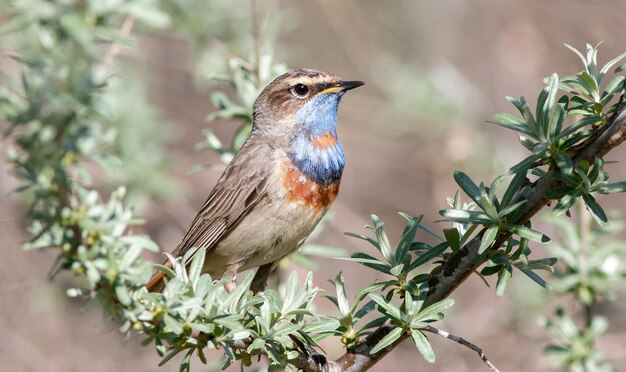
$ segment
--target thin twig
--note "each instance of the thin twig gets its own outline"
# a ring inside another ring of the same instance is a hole
[[[422,328],[423,331],[427,331],[436,334],[440,336],[451,340],[469,348],[477,352],[480,357],[483,361],[492,371],[499,372],[499,370],[486,356],[483,352],[481,348],[474,344],[466,340],[461,337],[457,336],[431,326],[426,326],[428,327]]]

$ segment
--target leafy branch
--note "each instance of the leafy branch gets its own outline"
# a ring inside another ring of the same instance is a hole
[[[524,134],[537,141],[531,144],[524,135],[520,136],[520,142],[532,151],[528,158],[511,168],[510,172],[498,178],[488,188],[483,184],[477,185],[461,172],[455,173],[455,179],[463,191],[472,199],[473,204],[460,209],[457,196],[453,209],[440,211],[442,215],[450,221],[472,229],[479,225],[481,231],[461,246],[468,238],[459,228],[456,233],[448,230],[445,236],[454,252],[446,257],[444,262],[433,270],[427,282],[429,290],[424,302],[425,306],[444,300],[474,272],[486,263],[499,268],[495,270],[486,268],[483,274],[499,274],[497,293],[502,294],[512,274],[512,267],[521,267],[522,272],[541,284],[545,283],[532,269],[549,269],[556,260],[549,258],[532,261],[526,259],[530,253],[527,241],[548,242],[548,237],[530,228],[530,219],[554,200],[560,201],[555,208],[556,215],[567,211],[567,198],[582,198],[596,220],[605,225],[607,216],[591,194],[622,192],[626,191],[626,182],[608,182],[602,157],[626,140],[626,116],[621,97],[617,103],[609,105],[611,100],[623,87],[616,88],[624,78],[616,78],[618,83],[609,84],[600,94],[598,88],[605,73],[625,55],[620,56],[607,64],[597,74],[595,66],[597,48],[588,45],[587,58],[583,58],[586,73],[591,75],[595,83],[591,87],[584,72],[576,78],[566,78],[559,81],[555,74],[549,78],[537,101],[536,117],[532,114],[525,99],[510,99],[522,115],[523,119],[501,114],[496,116],[497,124]],[[396,331],[396,326],[386,324],[377,329],[336,361],[341,370],[358,371],[366,369],[376,363],[409,335],[404,333],[384,350],[372,352],[377,341]],[[497,198],[495,190],[504,178],[513,175],[502,198]],[[564,118],[584,114],[594,120],[579,119],[569,126],[564,126]],[[556,99],[560,86],[569,94]],[[534,177],[534,182],[527,178]]]

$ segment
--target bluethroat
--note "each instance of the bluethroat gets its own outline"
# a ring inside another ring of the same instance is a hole
[[[237,272],[258,267],[251,289],[256,292],[264,289],[267,278],[278,262],[298,248],[317,225],[337,196],[345,161],[344,153],[336,132],[338,104],[345,92],[363,85],[362,81],[345,81],[334,75],[311,69],[297,69],[279,76],[264,89],[256,100],[253,111],[253,128],[250,136],[226,169],[192,223],[182,241],[171,254],[175,257],[182,257],[192,248],[204,249],[206,254],[202,272],[210,274],[213,279],[226,275],[234,279],[226,288],[233,289]],[[160,291],[164,286],[164,272],[156,271],[146,286],[149,291]]]

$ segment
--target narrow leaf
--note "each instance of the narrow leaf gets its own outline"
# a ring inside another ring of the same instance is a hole
[[[420,266],[435,258],[440,256],[448,247],[447,241],[434,247],[422,255],[415,261],[410,265],[409,272]]]
[[[595,198],[589,194],[583,194],[582,196],[585,203],[587,207],[587,209],[595,220],[599,225],[605,228],[607,226],[608,222],[607,216],[602,208],[597,202]]]
[[[519,225],[508,225],[508,224],[503,227],[507,230],[524,238],[538,242],[543,243],[547,243],[551,241],[549,237],[537,231],[527,227]]]
[[[459,170],[454,170],[454,178],[457,183],[464,192],[477,204],[479,204],[480,191],[477,185],[472,181],[470,177],[463,172]]]
[[[454,209],[445,209],[438,212],[449,221],[455,222],[481,224],[494,222],[486,213],[474,211]]]
[[[513,198],[520,189],[527,177],[526,174],[526,170],[522,170],[524,171],[517,172],[507,187],[506,191],[502,198],[501,203],[503,206],[507,207],[514,201]]]
[[[614,182],[612,183],[606,183],[597,188],[595,191],[602,194],[609,194],[613,193],[626,192],[626,182]]]
[[[389,316],[394,320],[401,321],[401,314],[399,309],[393,305],[385,301],[383,297],[377,294],[371,293],[370,292],[369,297],[377,303],[379,307],[379,310]]]
[[[350,309],[349,304],[346,293],[345,286],[345,282],[342,273],[340,272],[335,279],[334,283],[335,285],[337,296],[338,306],[340,311],[343,316],[345,316],[350,313]]]
[[[458,251],[460,248],[460,237],[458,229],[454,228],[447,228],[443,230],[443,231],[447,242],[453,251]]]
[[[438,320],[437,314],[443,313],[446,310],[454,305],[454,300],[450,299],[445,299],[429,306],[425,309],[419,312],[415,319],[424,322],[428,322],[434,320]]]
[[[573,171],[573,162],[571,157],[566,153],[562,151],[558,151],[553,155],[554,159],[558,166],[561,172],[565,173],[566,174],[571,174]]]
[[[499,229],[497,225],[491,225],[485,232],[481,240],[480,246],[479,249],[479,255],[480,255],[488,249],[489,249],[494,242],[498,234]]]
[[[555,73],[550,76],[546,88],[548,94],[544,104],[541,110],[541,121],[540,119],[541,126],[540,128],[546,136],[549,132],[548,124],[551,122],[551,118],[553,114],[556,104],[556,100],[558,89],[559,80],[558,75]]]
[[[499,113],[494,116],[495,122],[489,122],[501,126],[505,128],[513,130],[531,137],[537,139],[535,135],[529,128],[525,121],[514,116],[506,113]]]
[[[411,336],[418,350],[427,362],[431,363],[435,363],[435,355],[433,350],[427,338],[420,330],[414,330],[411,332]]]
[[[398,263],[403,262],[415,237],[417,230],[419,222],[417,218],[411,218],[407,224],[403,232],[400,240],[397,246],[395,254],[395,262]]]
[[[540,276],[530,269],[523,268],[519,270],[521,271],[537,284],[546,289],[551,289],[551,288],[547,282],[540,277]]]
[[[380,220],[378,216],[372,215],[371,217],[374,223],[374,231],[377,238],[380,250],[384,257],[391,265],[395,265],[395,261],[388,238],[384,230],[384,223]]]
[[[399,327],[395,328],[380,341],[370,352],[370,354],[375,354],[382,350],[391,345],[403,335],[405,331],[403,328]]]
[[[502,268],[498,274],[498,278],[496,286],[496,295],[499,296],[503,296],[506,289],[508,285],[508,283],[512,275],[511,269],[512,269],[510,265],[508,264]]]
[[[199,277],[201,273],[202,268],[204,264],[206,250],[201,248],[197,252],[191,263],[189,270],[189,278],[190,282],[195,284]]]

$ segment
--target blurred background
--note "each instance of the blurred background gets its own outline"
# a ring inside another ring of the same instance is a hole
[[[145,229],[165,251],[175,247],[224,168],[215,152],[195,146],[203,140],[203,131],[210,127],[217,138],[228,142],[239,125],[227,120],[206,121],[207,115],[217,109],[210,104],[211,93],[219,89],[234,99],[233,89],[210,79],[227,71],[225,61],[231,54],[248,58],[255,52],[254,12],[263,47],[274,51],[273,59],[291,68],[308,67],[328,71],[350,80],[365,80],[367,85],[345,96],[340,107],[338,130],[347,158],[340,194],[330,211],[331,219],[314,243],[343,248],[348,252],[370,250],[363,242],[343,236],[346,231],[362,233],[371,213],[381,216],[392,240],[400,235],[405,223],[398,211],[425,216],[425,224],[437,230],[444,227],[437,212],[456,191],[451,171],[461,168],[475,179],[489,181],[526,156],[514,133],[487,123],[498,112],[514,112],[504,96],[526,96],[533,102],[549,73],[574,74],[583,66],[563,42],[584,50],[586,43],[604,42],[600,49],[600,64],[624,52],[626,25],[623,21],[626,4],[606,0],[590,1],[567,0],[510,2],[482,0],[399,1],[387,2],[373,0],[263,1],[254,9],[249,0],[195,2],[196,9],[181,1],[171,1],[179,7],[164,8],[182,28],[134,29],[135,48],[123,47],[118,57],[120,78],[118,110],[119,147],[128,160],[123,172],[99,175],[100,181],[129,183],[138,213],[146,219]],[[0,232],[3,258],[0,262],[0,331],[5,341],[0,344],[0,371],[155,371],[160,360],[153,349],[140,347],[138,337],[123,341],[114,324],[103,320],[99,309],[65,297],[72,278],[61,273],[53,283],[46,280],[55,252],[23,252],[19,245],[28,238],[23,220],[24,211],[12,190],[17,186],[4,160],[0,162]],[[478,276],[472,276],[451,296],[456,303],[439,327],[480,345],[494,364],[504,371],[544,371],[552,364],[542,351],[553,338],[539,323],[540,316],[550,316],[557,301],[568,307],[568,300],[557,300],[517,271],[505,296],[497,298],[493,287],[488,289]],[[372,370],[469,371],[488,370],[474,352],[448,340],[430,336],[437,358],[435,365],[425,362],[409,341],[397,348]],[[609,320],[610,329],[598,339],[598,347],[617,370],[626,363],[626,301],[619,299],[596,309]],[[364,270],[357,264],[316,257],[319,268],[315,273],[316,285],[333,292],[327,280],[343,270],[350,293],[359,288]],[[626,212],[626,198],[616,195],[599,199],[606,208]],[[615,181],[626,180],[626,168],[612,164],[609,169]],[[332,359],[342,354],[339,343],[325,347]],[[1,56],[0,71],[15,71],[11,60]],[[321,296],[316,303],[321,312],[335,311]],[[624,160],[625,150],[618,148],[607,160]],[[531,246],[540,257],[547,256],[544,246]],[[178,370],[178,363],[172,362],[159,370]],[[551,226],[542,226],[543,231],[556,236]],[[140,99],[151,106],[129,104]],[[417,238],[432,241],[423,232]]]

